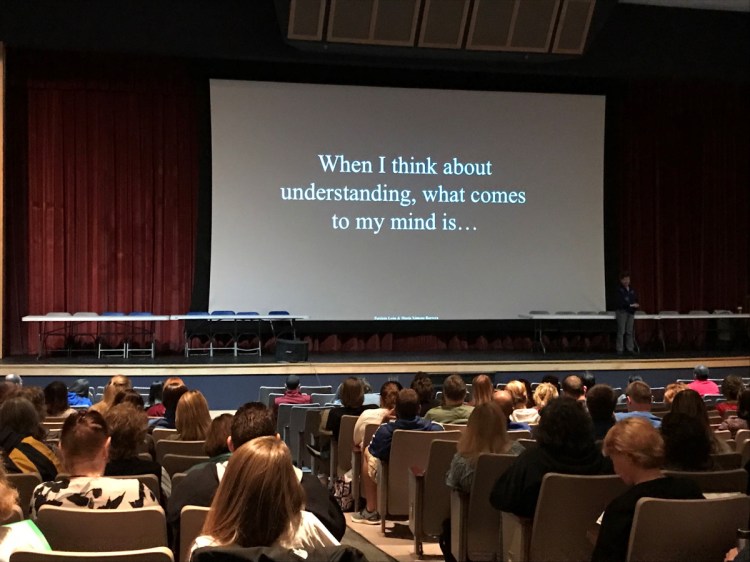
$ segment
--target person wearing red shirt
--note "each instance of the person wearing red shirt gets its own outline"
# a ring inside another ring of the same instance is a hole
[[[703,365],[699,365],[695,367],[693,372],[695,380],[687,386],[689,388],[699,393],[702,397],[705,395],[719,395],[720,392],[717,384],[712,381],[708,380],[709,374],[709,369]]]
[[[307,394],[302,394],[299,389],[300,381],[297,375],[292,374],[287,377],[285,385],[286,385],[286,390],[283,396],[275,398],[274,403],[274,414],[278,413],[279,404],[311,404],[311,395]]]

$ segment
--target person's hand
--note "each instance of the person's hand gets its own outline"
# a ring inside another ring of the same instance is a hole
[[[739,553],[738,549],[735,547],[728,551],[725,556],[725,562],[731,562],[736,558]]]

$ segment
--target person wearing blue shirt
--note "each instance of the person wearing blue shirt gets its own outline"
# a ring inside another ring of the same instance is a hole
[[[634,315],[639,306],[637,295],[635,291],[630,285],[630,273],[626,271],[621,273],[619,277],[620,283],[617,290],[617,297],[615,311],[617,325],[616,346],[616,350],[618,354],[622,354],[624,349],[629,353],[634,353],[634,340],[633,336],[634,322]]]
[[[615,416],[616,421],[634,417],[639,417],[644,419],[657,429],[661,427],[662,419],[651,412],[652,404],[652,395],[651,390],[648,384],[642,381],[636,381],[629,384],[625,392],[627,399],[628,412],[616,413]]]

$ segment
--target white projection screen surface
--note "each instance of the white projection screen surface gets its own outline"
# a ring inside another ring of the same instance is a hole
[[[604,96],[413,89],[211,80],[212,202],[210,310],[259,311],[282,309],[318,320],[419,320],[510,319],[533,310],[584,311],[604,310],[603,162],[605,101]]]

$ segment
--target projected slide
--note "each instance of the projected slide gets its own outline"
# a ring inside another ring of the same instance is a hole
[[[211,84],[212,202],[210,310],[261,311],[284,309],[319,320],[430,320],[514,318],[531,310],[572,311],[604,309],[603,167],[605,99],[600,96],[384,88],[212,80]]]

